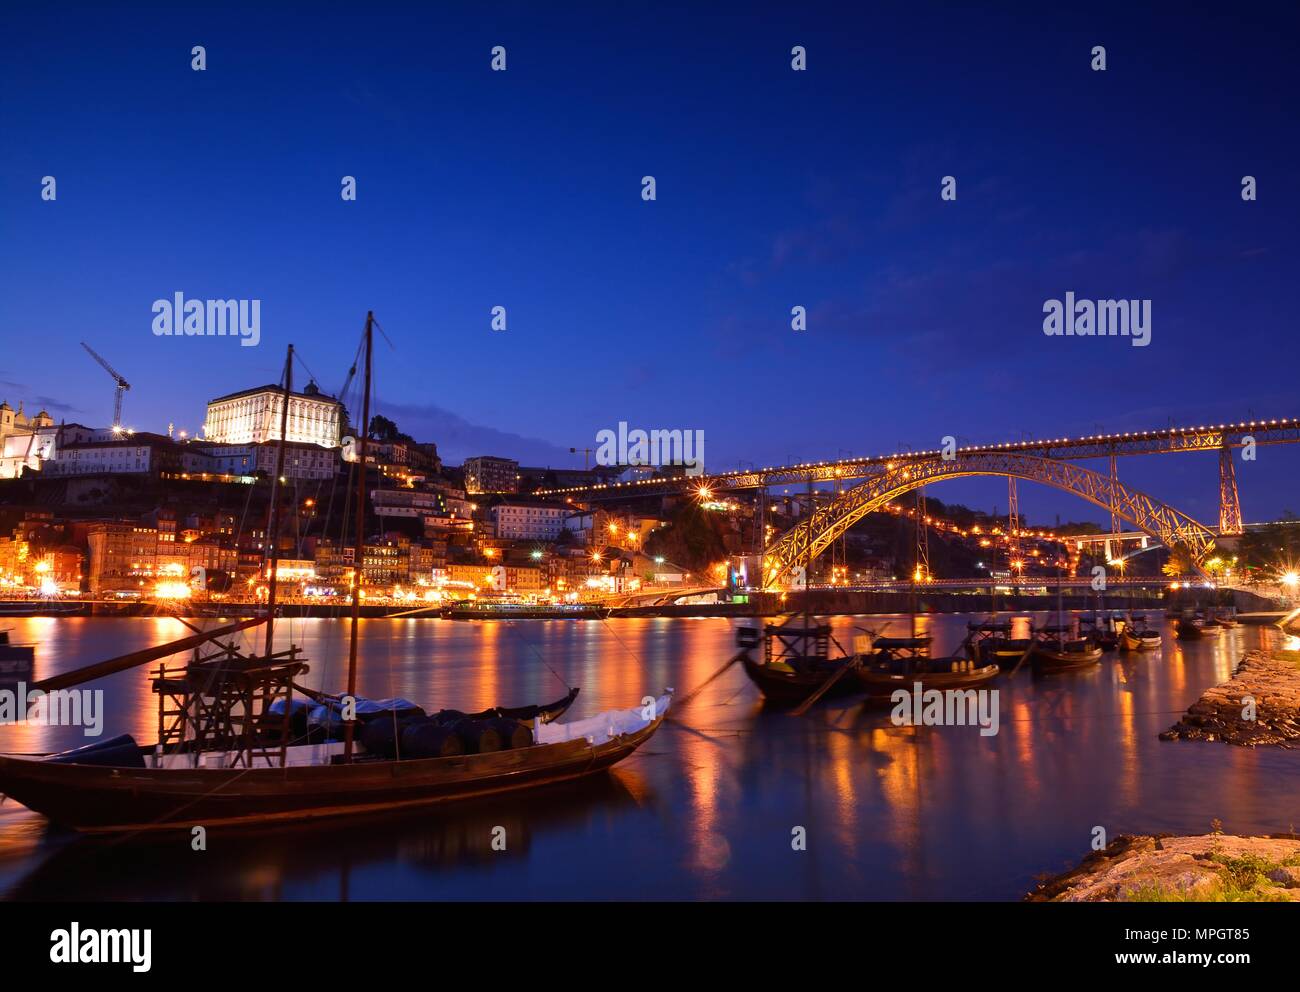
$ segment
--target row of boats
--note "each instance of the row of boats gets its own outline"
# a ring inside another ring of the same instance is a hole
[[[1161,647],[1161,632],[1151,628],[1142,614],[1083,616],[1076,622],[1034,627],[1031,622],[1027,637],[1012,637],[1012,623],[993,620],[968,624],[968,634],[953,655],[933,656],[931,636],[890,637],[866,628],[856,627],[851,651],[838,643],[829,625],[812,622],[807,616],[790,617],[762,628],[744,627],[738,631],[736,657],[750,679],[772,704],[805,708],[824,696],[866,695],[870,699],[889,699],[899,687],[910,691],[919,683],[924,690],[963,690],[981,687],[1004,673],[1014,673],[1027,663],[1038,675],[1082,669],[1098,664],[1106,651],[1149,652]]]
[[[1176,636],[1182,640],[1197,640],[1218,637],[1226,631],[1238,626],[1238,622],[1232,615],[1189,611],[1175,616],[1176,622]]]

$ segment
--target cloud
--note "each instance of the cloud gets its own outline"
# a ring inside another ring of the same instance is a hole
[[[42,409],[67,413],[79,413],[86,412],[81,408],[64,402],[56,398],[42,395],[30,396],[25,394],[29,388],[27,384],[5,379],[0,379],[0,389],[13,390],[15,395],[10,404],[15,406],[20,401],[24,401],[24,408],[26,413],[33,414]]]
[[[570,466],[573,460],[569,450],[547,441],[472,423],[455,413],[430,404],[385,403],[381,413],[396,422],[400,430],[420,440],[429,440],[437,444],[440,456],[447,462],[452,464],[477,455],[494,455],[516,459],[526,465]]]

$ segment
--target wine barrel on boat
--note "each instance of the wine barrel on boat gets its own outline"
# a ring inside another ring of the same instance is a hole
[[[533,734],[527,725],[509,718],[503,717],[489,721],[501,738],[503,751],[524,748],[531,746],[533,742]]]
[[[124,734],[113,738],[61,753],[47,758],[48,762],[54,764],[76,764],[107,767],[142,768],[146,767],[139,745],[132,736]]]
[[[391,759],[397,757],[397,744],[404,725],[390,717],[386,719],[372,720],[362,725],[359,738],[362,745],[368,753]]]
[[[446,757],[463,754],[467,752],[462,735],[452,728],[440,725],[426,718],[410,720],[401,730],[400,738],[401,748],[401,757],[408,759]]]
[[[452,731],[460,738],[466,753],[477,754],[491,753],[503,750],[502,736],[491,720],[482,720],[462,719],[451,727]]]

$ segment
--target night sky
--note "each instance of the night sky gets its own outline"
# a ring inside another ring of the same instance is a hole
[[[1299,415],[1295,307],[1300,201],[1296,6],[1201,14],[1175,4],[1144,14],[1090,3],[1080,12],[918,4],[826,5],[581,4],[222,5],[221,11],[4,4],[0,17],[0,397],[94,426],[111,421],[112,382],[78,346],[85,339],[132,381],[124,421],[135,429],[200,428],[206,399],[276,379],[291,340],[328,393],[340,388],[369,308],[385,328],[376,355],[377,408],[454,461],[486,452],[572,468],[603,427],[703,429],[711,469],[937,446],[945,434],[969,443]],[[179,291],[193,298],[260,298],[263,340],[253,349],[224,338],[155,338],[150,304]],[[1044,336],[1042,305],[1067,293],[1152,300],[1152,342]],[[1208,523],[1217,522],[1214,455],[1124,461],[1121,476]],[[1300,451],[1288,445],[1237,467],[1247,521],[1299,510]],[[1105,515],[1068,496],[1022,485],[1021,508],[1035,521]],[[934,497],[1005,508],[1005,483],[989,480],[934,487]],[[808,332],[790,330],[793,305],[808,307]],[[489,70],[492,46],[506,46],[508,71]],[[1258,202],[1242,202],[1242,176],[1257,177]],[[357,177],[357,202],[340,200],[342,176]],[[191,46],[207,47],[207,71],[191,71]],[[792,46],[807,47],[808,71],[791,71]],[[492,307],[507,307],[508,331],[489,329]],[[944,175],[957,177],[957,202],[939,199]],[[1106,46],[1107,71],[1090,70],[1092,46]],[[642,176],[656,177],[658,200],[641,200]],[[45,175],[57,179],[57,201],[40,199]]]

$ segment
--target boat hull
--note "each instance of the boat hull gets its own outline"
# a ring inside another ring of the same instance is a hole
[[[1032,657],[1032,663],[1036,671],[1046,673],[1086,669],[1100,662],[1103,653],[1100,648],[1092,647],[1085,651],[1056,651],[1041,646],[1034,649]]]
[[[746,674],[768,700],[775,705],[792,707],[801,704],[826,683],[827,679],[834,674],[834,669],[820,670],[809,673],[784,672],[767,665],[758,663],[744,655],[741,660]],[[848,673],[840,678],[825,694],[825,698],[838,698],[862,692],[860,685]],[[853,665],[852,661],[846,660],[844,664]]]
[[[920,683],[922,692],[932,690],[962,690],[982,687],[1000,674],[1001,670],[997,664],[991,664],[964,672],[920,672],[908,674],[901,674],[873,671],[868,668],[860,668],[856,673],[858,680],[870,697],[887,699],[897,690],[914,691],[916,684]]]
[[[545,786],[602,772],[630,755],[661,726],[663,714],[641,730],[594,745],[583,739],[482,754],[397,761],[359,761],[352,764],[226,769],[169,769],[101,767],[0,756],[0,791],[58,824],[86,833],[150,832],[205,827],[247,827],[407,809]]]
[[[1127,652],[1147,652],[1160,648],[1161,640],[1159,636],[1149,637],[1141,637],[1126,633],[1120,633],[1120,649]]]
[[[1178,638],[1184,640],[1194,640],[1217,636],[1223,633],[1224,627],[1207,624],[1199,624],[1192,622],[1180,621],[1176,629]]]

